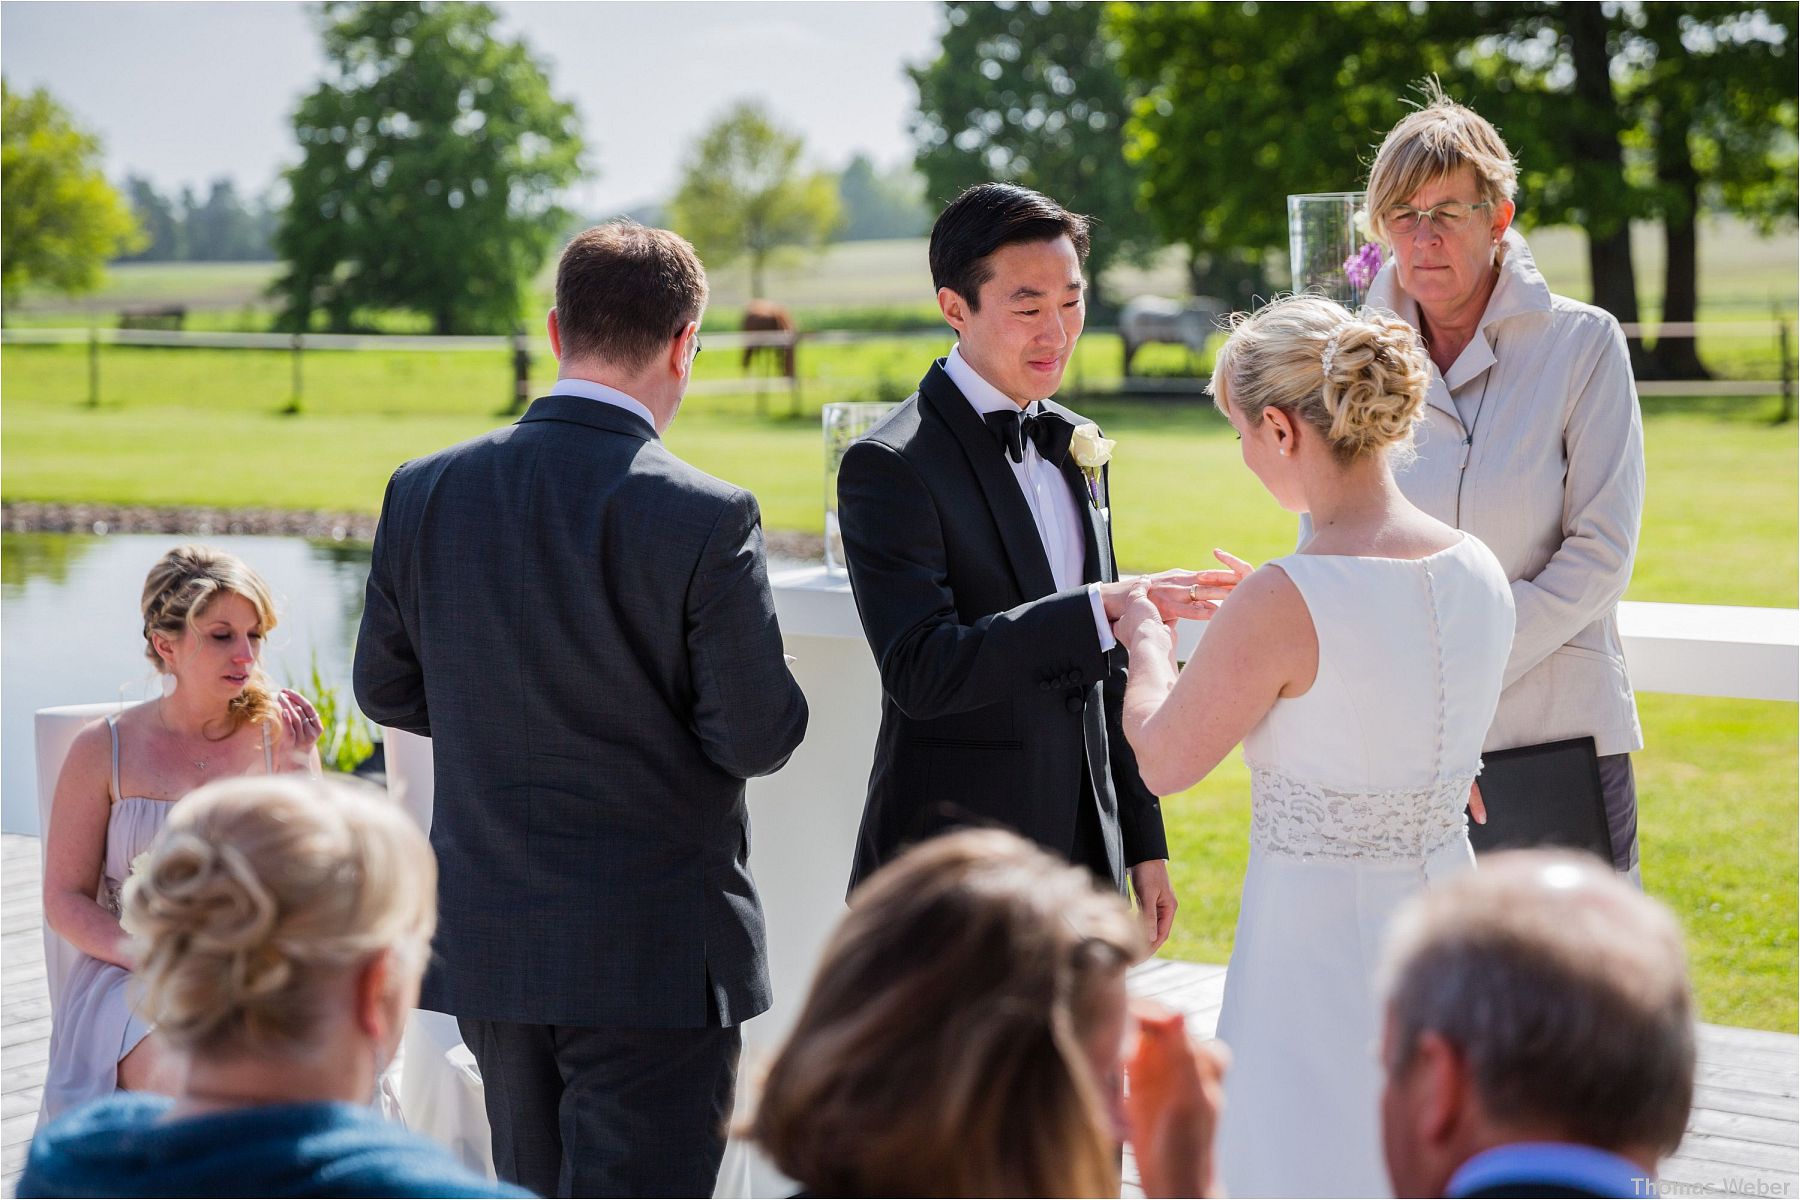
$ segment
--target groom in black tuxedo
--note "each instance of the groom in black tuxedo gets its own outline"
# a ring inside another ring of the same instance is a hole
[[[932,231],[928,254],[942,314],[958,336],[957,346],[926,373],[918,392],[844,455],[839,474],[839,521],[858,610],[883,680],[882,719],[853,868],[853,886],[913,842],[967,824],[995,824],[1018,831],[1124,891],[1128,879],[1153,947],[1166,939],[1176,910],[1159,801],[1143,784],[1119,723],[1128,662],[1110,630],[1132,584],[1116,580],[1105,463],[1096,463],[1097,428],[1075,437],[1085,418],[1052,401],[1084,323],[1087,219],[1024,187],[990,183],[967,190],[942,213]],[[1219,573],[1164,572],[1150,592],[1169,620],[1209,615]],[[1071,453],[1072,443],[1088,451],[1086,470]]]

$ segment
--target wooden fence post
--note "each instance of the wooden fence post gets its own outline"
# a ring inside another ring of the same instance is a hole
[[[289,415],[298,415],[302,408],[303,382],[302,362],[303,348],[303,334],[296,332],[290,338],[291,356],[291,370],[292,388],[290,400],[283,411]]]
[[[1795,365],[1792,354],[1792,333],[1788,319],[1778,318],[1781,380],[1781,407],[1776,419],[1778,425],[1796,419],[1796,398]]]
[[[89,349],[89,407],[94,408],[100,407],[100,350],[97,327],[90,326]]]

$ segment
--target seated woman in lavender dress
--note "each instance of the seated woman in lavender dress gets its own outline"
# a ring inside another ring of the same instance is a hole
[[[165,696],[97,721],[77,735],[58,779],[48,834],[44,887],[45,916],[54,930],[80,952],[54,1016],[40,1127],[66,1110],[119,1089],[168,1092],[173,1088],[172,1064],[146,1022],[133,1011],[128,989],[130,965],[118,898],[136,857],[151,843],[175,801],[203,783],[236,775],[319,770],[320,717],[305,698],[290,690],[275,692],[258,666],[264,638],[277,625],[273,602],[265,581],[232,554],[190,544],[170,551],[149,572],[141,599],[147,655],[165,679]]]

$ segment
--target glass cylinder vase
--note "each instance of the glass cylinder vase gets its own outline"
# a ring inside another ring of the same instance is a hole
[[[1353,309],[1362,304],[1372,281],[1385,258],[1381,246],[1371,238],[1364,209],[1366,194],[1357,191],[1289,195],[1287,199],[1290,260],[1293,291],[1320,293]]]
[[[825,504],[825,559],[828,570],[841,573],[847,570],[837,515],[837,488],[839,468],[844,454],[852,443],[871,431],[896,405],[883,402],[838,402],[826,404],[822,412],[825,458],[824,498]]]

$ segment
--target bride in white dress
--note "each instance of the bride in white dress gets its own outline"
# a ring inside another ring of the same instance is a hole
[[[1251,848],[1219,1029],[1234,1054],[1218,1150],[1223,1185],[1231,1196],[1391,1196],[1378,1134],[1378,1024],[1372,976],[1389,916],[1410,894],[1474,863],[1464,824],[1484,736],[1493,717],[1515,624],[1506,574],[1482,542],[1413,508],[1395,484],[1388,458],[1406,450],[1429,386],[1425,354],[1412,327],[1386,316],[1354,315],[1327,299],[1303,296],[1276,302],[1238,323],[1219,355],[1212,385],[1216,401],[1242,440],[1243,460],[1284,508],[1311,516],[1311,534],[1298,552],[1257,569],[1219,607],[1191,662],[1177,675],[1171,634],[1148,599],[1138,595],[1114,627],[1132,662],[1123,723],[1147,785],[1160,796],[1179,792],[1202,779],[1241,741],[1254,779]]]

